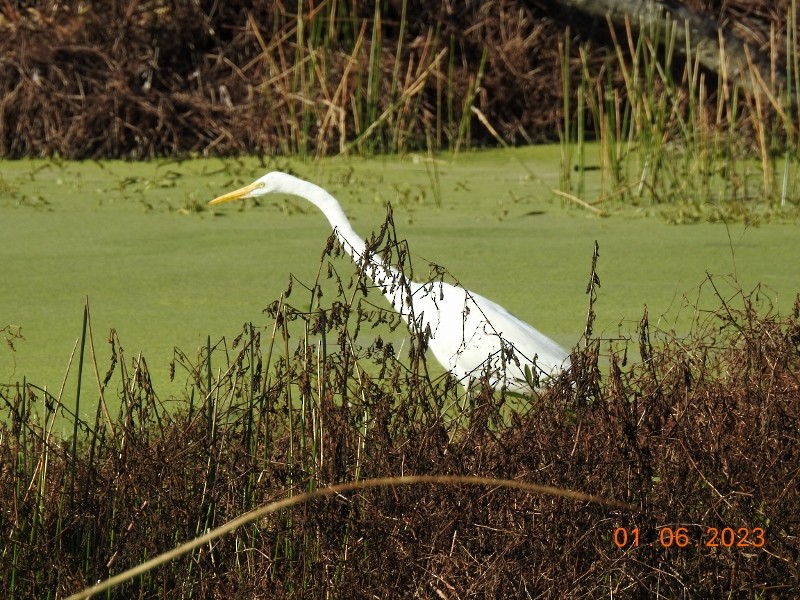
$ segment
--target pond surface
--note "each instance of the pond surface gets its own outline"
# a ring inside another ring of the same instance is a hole
[[[310,285],[315,279],[330,230],[325,217],[303,200],[275,197],[206,209],[206,202],[275,168],[289,170],[328,189],[342,204],[357,232],[366,237],[385,221],[387,202],[392,204],[397,235],[408,243],[417,279],[427,278],[430,263],[440,264],[467,288],[498,302],[568,348],[579,341],[585,325],[588,283],[594,240],[600,245],[596,335],[632,335],[646,304],[651,324],[685,333],[696,315],[693,306],[719,307],[706,274],[718,275],[717,286],[726,298],[736,295],[736,287],[722,276],[734,276],[746,293],[763,283],[763,296],[786,313],[800,289],[798,227],[789,223],[772,223],[756,228],[735,224],[670,225],[662,218],[624,208],[605,219],[552,193],[559,180],[559,148],[537,147],[519,150],[464,153],[455,160],[431,160],[423,156],[323,161],[315,164],[281,160],[266,166],[256,159],[137,163],[0,162],[0,234],[2,241],[0,325],[20,326],[25,339],[14,342],[16,351],[0,347],[0,382],[31,381],[55,393],[61,385],[75,341],[80,338],[84,303],[88,297],[100,377],[106,372],[110,353],[106,340],[115,328],[128,359],[144,354],[162,399],[182,388],[168,379],[174,346],[194,357],[210,338],[235,337],[247,322],[266,327],[271,322],[261,311],[285,290],[291,274]],[[309,301],[296,288],[291,300],[300,308]],[[97,397],[95,382],[87,387],[88,398]],[[342,259],[335,264],[340,271],[353,267]],[[66,388],[74,389],[74,367]]]

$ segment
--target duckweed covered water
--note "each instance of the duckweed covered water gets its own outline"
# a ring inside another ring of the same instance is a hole
[[[206,201],[274,169],[289,170],[326,188],[340,200],[356,231],[366,237],[379,229],[386,216],[386,203],[392,204],[398,236],[408,242],[417,279],[428,278],[430,262],[443,266],[466,287],[499,302],[568,348],[581,340],[587,306],[586,291],[594,240],[600,243],[600,287],[595,333],[611,337],[632,332],[647,305],[651,322],[666,328],[688,329],[697,305],[713,298],[713,290],[703,283],[707,273],[734,276],[745,291],[763,283],[765,296],[787,311],[800,287],[800,246],[793,223],[772,223],[759,227],[714,223],[675,226],[660,218],[644,218],[634,209],[619,210],[607,219],[552,194],[559,178],[559,149],[555,146],[461,154],[455,161],[416,156],[386,159],[330,160],[312,164],[279,160],[265,165],[257,159],[135,163],[60,163],[44,161],[3,162],[0,172],[0,233],[3,243],[0,325],[20,326],[24,339],[0,350],[0,382],[28,380],[52,391],[60,388],[71,352],[81,332],[83,306],[88,298],[101,377],[111,353],[104,341],[115,328],[128,359],[144,354],[158,392],[165,398],[178,389],[168,379],[175,346],[192,356],[211,339],[237,336],[245,322],[267,327],[269,319],[261,311],[285,291],[291,274],[310,285],[316,277],[330,229],[324,216],[302,200],[273,198],[208,211]]]

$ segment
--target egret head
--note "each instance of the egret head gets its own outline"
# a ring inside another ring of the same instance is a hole
[[[215,205],[240,199],[256,197],[272,193],[286,193],[290,194],[294,193],[292,182],[298,181],[293,176],[280,172],[270,172],[248,185],[244,187],[228,193],[209,201],[209,205]]]

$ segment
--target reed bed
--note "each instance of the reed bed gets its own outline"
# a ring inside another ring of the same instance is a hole
[[[734,72],[724,44],[719,44],[717,62],[721,72],[712,74],[703,68],[691,42],[693,34],[688,23],[671,20],[668,14],[661,23],[633,23],[628,20],[622,30],[608,23],[610,41],[605,59],[600,60],[582,44],[576,51],[570,49],[570,30],[566,31],[559,46],[564,101],[561,131],[562,161],[560,195],[582,200],[598,211],[618,203],[636,206],[670,205],[676,208],[667,214],[677,222],[732,218],[758,222],[759,217],[795,209],[800,201],[798,159],[797,72],[798,58],[796,1],[792,0],[785,8],[786,37],[779,41],[773,26],[767,46],[771,71],[766,75],[749,50],[743,72],[734,82],[727,74]],[[587,190],[588,171],[600,170],[600,183]]]
[[[799,544],[797,534],[800,413],[800,297],[789,315],[776,315],[759,289],[746,293],[731,279],[709,276],[699,291],[716,299],[716,310],[698,310],[689,336],[652,327],[646,313],[629,338],[605,339],[592,337],[593,303],[600,291],[593,265],[586,337],[572,353],[573,370],[529,395],[504,394],[479,383],[468,397],[450,377],[429,375],[422,340],[412,337],[401,353],[375,332],[404,326],[396,315],[373,306],[368,285],[331,238],[313,283],[294,282],[267,310],[267,325],[246,324],[234,339],[210,340],[197,354],[175,351],[174,376],[186,380],[183,397],[162,399],[152,386],[145,357],[127,357],[114,331],[107,340],[111,358],[101,369],[88,305],[73,369],[97,382],[97,411],[84,418],[86,400],[64,388],[56,394],[27,381],[0,388],[0,531],[0,592],[4,598],[63,598],[172,549],[265,504],[343,484],[396,476],[481,476],[556,487],[631,506],[626,508],[551,494],[449,483],[350,489],[271,512],[102,594],[108,598],[271,597],[459,597],[696,596],[797,594]],[[401,268],[407,255],[390,221],[371,246]],[[74,422],[73,436],[62,440],[50,430],[57,412]],[[109,415],[104,398],[120,395],[120,412]]]
[[[467,148],[561,140],[562,178],[556,194],[596,213],[608,212],[615,204],[674,207],[667,215],[677,223],[728,217],[755,222],[762,217],[796,211],[798,203],[798,57],[796,0],[773,3],[725,3],[717,19],[729,28],[719,38],[747,41],[747,63],[737,70],[724,43],[718,47],[718,72],[703,65],[689,24],[666,15],[662,21],[605,23],[554,8],[520,7],[510,0],[499,0],[464,6],[403,0],[384,3],[325,1],[316,3],[230,2],[204,7],[188,2],[87,3],[71,7],[42,0],[23,12],[8,4],[0,15],[4,59],[0,65],[0,156],[50,156],[81,158],[259,154],[311,157],[351,154],[457,153]]]
[[[570,144],[593,137],[604,140],[603,160],[611,179],[621,177],[619,161],[639,160],[644,182],[633,191],[638,194],[671,162],[655,152],[667,142],[705,147],[712,159],[721,148],[735,157],[741,149],[741,129],[753,130],[759,156],[782,149],[795,154],[797,74],[796,2],[728,2],[717,16],[748,37],[755,63],[770,62],[771,74],[753,70],[749,94],[739,93],[736,83],[700,67],[687,38],[686,48],[676,47],[676,32],[685,26],[668,18],[660,25],[613,27],[556,7],[521,6],[510,0],[461,5],[401,0],[383,3],[330,0],[312,3],[228,2],[207,6],[189,2],[90,2],[72,6],[41,0],[22,10],[7,2],[0,13],[4,61],[0,65],[0,154],[11,157],[48,155],[75,158],[179,156],[185,155],[286,154],[313,156],[346,153],[400,153],[423,150],[451,151],[498,142],[511,145],[561,139]],[[644,150],[638,160],[629,151],[636,145]],[[719,64],[729,62],[722,47]],[[780,176],[766,184],[782,186]]]
[[[0,120],[0,155],[11,157],[53,155],[72,158],[127,157],[137,159],[168,155],[278,154],[308,156],[354,153],[366,155],[434,148],[462,149],[471,145],[470,110],[482,88],[480,70],[471,68],[473,58],[481,64],[483,26],[465,39],[457,22],[442,16],[440,6],[406,0],[390,3],[325,1],[317,3],[229,2],[205,8],[190,2],[141,2],[131,0],[112,4],[87,3],[81,8],[42,2],[24,12],[8,4],[0,20],[8,45],[0,71],[0,97],[5,98]],[[492,18],[489,29],[499,29]]]

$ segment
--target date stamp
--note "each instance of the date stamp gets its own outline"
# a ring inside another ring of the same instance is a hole
[[[759,527],[751,528],[744,527],[732,528],[703,527],[700,536],[693,536],[687,527],[659,527],[654,541],[645,542],[639,528],[631,528],[619,527],[614,530],[612,536],[612,543],[618,548],[634,548],[646,545],[652,546],[685,548],[689,547],[756,548],[763,548],[766,542],[765,530]]]

